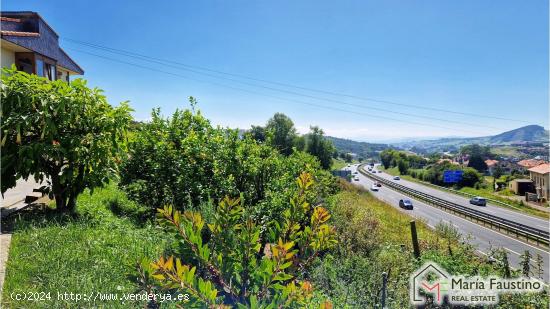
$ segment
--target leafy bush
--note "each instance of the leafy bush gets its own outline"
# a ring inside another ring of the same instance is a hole
[[[262,238],[262,226],[255,223],[250,214],[249,209],[241,199],[224,198],[217,207],[210,222],[205,222],[201,213],[192,211],[179,212],[170,206],[159,209],[159,216],[164,226],[174,232],[181,240],[181,254],[187,257],[183,259],[172,256],[166,258],[162,257],[148,266],[144,265],[146,274],[154,278],[161,289],[172,290],[189,294],[190,298],[186,305],[215,307],[225,304],[238,304],[238,308],[281,307],[293,307],[305,304],[312,295],[312,284],[302,276],[318,255],[336,244],[335,228],[326,223],[330,218],[329,212],[321,206],[314,206],[309,198],[313,183],[312,175],[303,172],[296,180],[298,187],[283,214],[283,220],[270,225]],[[184,259],[189,264],[182,264]]]
[[[131,119],[130,110],[126,102],[115,108],[108,104],[101,90],[87,88],[85,80],[77,79],[69,84],[60,80],[50,82],[43,78],[13,69],[3,69],[1,90],[0,94],[2,105],[1,143],[2,147],[2,193],[15,185],[17,179],[33,176],[38,181],[47,180],[58,210],[74,210],[77,196],[86,188],[92,188],[106,183],[111,178],[116,176],[117,167],[123,152],[123,138]]]
[[[331,183],[334,179],[329,173],[322,171],[317,160],[312,156],[299,152],[295,152],[286,157],[268,145],[258,143],[250,137],[241,138],[236,130],[213,128],[207,119],[198,112],[189,110],[177,111],[169,118],[161,118],[159,110],[153,110],[151,121],[143,124],[135,131],[129,144],[129,154],[122,167],[120,186],[128,193],[129,197],[154,209],[170,204],[180,208],[196,207],[209,200],[218,200],[226,196],[234,196],[241,194],[247,203],[259,205],[255,210],[255,217],[263,222],[269,222],[279,216],[292,193],[289,189],[295,178],[303,171],[311,173],[317,182],[313,189],[315,195],[322,197],[330,193]]]

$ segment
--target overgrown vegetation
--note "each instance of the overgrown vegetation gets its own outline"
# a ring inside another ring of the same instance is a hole
[[[297,180],[297,189],[283,213],[283,221],[266,222],[263,226],[257,224],[251,215],[250,209],[254,205],[247,205],[245,201],[227,197],[222,200],[209,218],[203,218],[200,212],[192,211],[179,212],[168,205],[158,213],[165,226],[176,233],[181,240],[181,244],[177,250],[178,256],[162,257],[146,268],[145,272],[158,280],[160,288],[164,290],[175,289],[190,296],[188,305],[214,308],[224,304],[232,304],[242,308],[255,307],[288,308],[306,305],[313,294],[312,285],[305,274],[310,264],[314,262],[318,255],[337,244],[334,228],[328,224],[330,213],[320,205],[313,206],[307,196],[314,181],[308,173],[302,173]],[[157,289],[158,285],[150,288]]]
[[[412,258],[408,237],[409,217],[346,182],[337,183],[328,172],[334,152],[321,129],[313,126],[309,135],[298,136],[290,119],[278,113],[264,127],[254,127],[242,136],[235,130],[214,127],[195,109],[196,101],[191,99],[191,110],[177,111],[170,117],[162,117],[159,110],[153,110],[151,122],[135,123],[126,141],[124,134],[130,120],[128,105],[112,108],[98,90],[88,89],[83,81],[75,81],[68,85],[10,71],[2,86],[2,95],[14,110],[2,111],[10,116],[8,124],[2,126],[2,142],[10,150],[2,154],[2,190],[14,185],[14,178],[32,175],[39,179],[52,178],[51,188],[58,207],[75,211],[61,212],[49,209],[25,212],[11,218],[8,223],[14,232],[2,305],[15,308],[29,307],[29,300],[5,297],[14,293],[44,293],[44,298],[31,304],[32,308],[85,307],[131,308],[146,306],[150,308],[185,306],[220,308],[297,308],[301,307],[372,308],[380,305],[382,271],[389,277],[386,304],[393,308],[408,307],[408,275],[425,260],[436,261],[450,272],[471,275],[502,274],[513,277],[517,273],[508,265],[505,250],[494,250],[496,263],[475,254],[475,250],[459,232],[443,224],[433,232],[420,223],[418,228],[422,259]],[[400,153],[389,152],[383,159],[401,171],[408,172],[426,166],[423,159]],[[522,306],[548,307],[548,298],[533,294],[505,296],[504,304],[511,308]],[[152,293],[182,300],[165,302],[147,297]],[[141,293],[137,300],[121,300],[127,293]],[[87,295],[88,299],[75,300],[70,294]],[[521,268],[524,273],[535,274],[526,264]],[[58,168],[55,176],[47,167],[49,163]]]

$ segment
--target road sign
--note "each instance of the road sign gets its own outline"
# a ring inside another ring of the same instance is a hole
[[[443,182],[446,183],[457,183],[461,181],[462,179],[463,171],[461,170],[445,170],[443,176]]]

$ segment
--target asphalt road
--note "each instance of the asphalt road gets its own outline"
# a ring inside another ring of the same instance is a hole
[[[471,236],[470,242],[476,246],[480,254],[487,255],[491,248],[502,247],[507,251],[511,267],[520,268],[520,256],[525,250],[529,250],[532,256],[539,254],[543,256],[545,268],[544,281],[549,282],[549,275],[548,268],[550,261],[550,255],[548,251],[515,239],[507,235],[500,233],[434,207],[404,195],[387,187],[383,186],[377,191],[370,191],[375,197],[385,202],[403,212],[423,221],[432,228],[440,222],[448,223],[456,227],[462,234]],[[352,183],[362,186],[370,190],[373,181],[360,173],[353,175],[358,177],[359,181],[352,180]],[[409,210],[401,209],[398,205],[399,200],[405,198],[410,199],[414,206],[414,210]],[[439,192],[438,196],[446,199],[445,192]],[[353,172],[357,171],[357,166],[351,166],[350,170]],[[409,182],[401,182],[402,185],[408,186]],[[382,175],[385,173],[377,173],[377,175]]]
[[[493,215],[542,230],[549,231],[550,227],[547,220],[536,217],[488,203],[487,206],[477,206],[469,203],[469,198],[457,195],[449,192],[445,192],[416,182],[408,181],[403,179],[397,180],[393,180],[393,176],[383,172],[375,174],[378,176],[400,184],[409,188],[437,197],[468,207]]]

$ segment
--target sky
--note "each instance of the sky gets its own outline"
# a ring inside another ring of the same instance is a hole
[[[188,96],[198,99],[198,109],[216,125],[245,129],[253,125],[263,125],[275,112],[282,112],[291,118],[300,132],[306,133],[311,125],[318,125],[329,135],[364,141],[381,141],[397,139],[448,136],[480,136],[496,134],[529,124],[538,124],[548,128],[549,110],[549,82],[548,1],[434,0],[322,1],[318,0],[246,1],[135,1],[53,1],[3,0],[2,11],[29,10],[38,12],[60,36],[60,45],[84,69],[89,85],[103,89],[110,103],[115,105],[122,101],[130,101],[136,120],[148,120],[152,108],[159,107],[167,117],[177,109],[189,108]],[[77,43],[73,40],[149,56],[138,59]]]

